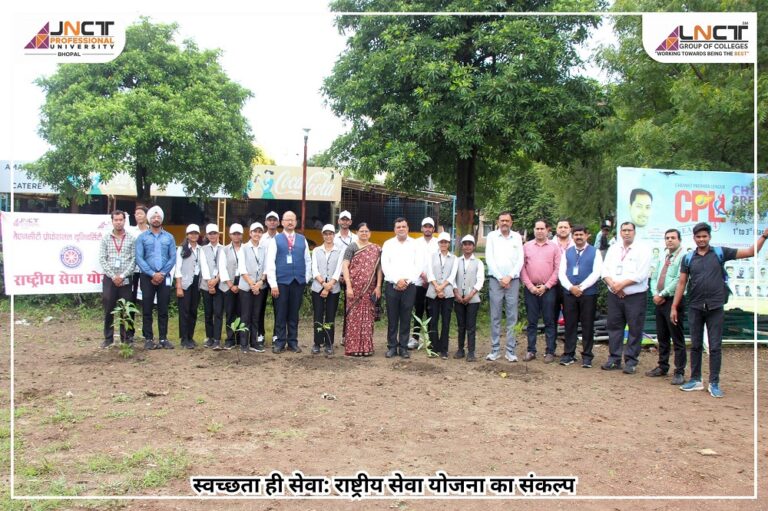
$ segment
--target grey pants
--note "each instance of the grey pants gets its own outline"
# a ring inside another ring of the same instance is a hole
[[[516,340],[514,329],[518,319],[518,307],[520,279],[513,279],[507,289],[503,289],[499,281],[495,278],[491,277],[489,287],[490,314],[491,316],[491,341],[493,353],[499,353],[500,349],[500,339],[503,307],[506,317],[506,350],[507,354],[516,355]]]

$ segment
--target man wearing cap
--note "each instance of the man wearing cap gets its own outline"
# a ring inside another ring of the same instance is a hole
[[[233,223],[229,230],[231,242],[223,249],[223,261],[221,266],[219,287],[224,294],[224,312],[226,316],[226,337],[224,348],[230,350],[238,344],[234,331],[230,327],[235,318],[240,318],[239,298],[240,286],[239,262],[242,257],[242,250],[243,226],[238,223]],[[218,345],[214,344],[213,349],[219,349]]]
[[[125,230],[126,212],[119,210],[114,210],[111,215],[113,230],[105,235],[100,242],[99,259],[104,275],[102,283],[102,302],[104,309],[104,340],[100,347],[107,348],[113,344],[114,338],[114,326],[115,318],[112,313],[119,299],[123,299],[127,302],[131,302],[131,279],[135,265],[135,238]],[[134,343],[134,331],[131,326],[126,332],[125,325],[120,324],[120,340],[129,344]]]
[[[546,346],[544,363],[553,363],[556,346],[556,320],[554,316],[554,306],[561,254],[557,243],[548,239],[550,228],[547,221],[540,219],[534,223],[534,239],[524,243],[524,263],[521,273],[521,280],[525,286],[524,295],[528,323],[527,330],[527,353],[524,359],[527,362],[536,358],[536,345],[538,330],[538,318],[543,317]],[[507,354],[506,359],[511,362],[517,361],[517,356]]]
[[[409,349],[414,349],[418,347],[420,339],[420,326],[416,318],[423,319],[424,313],[429,319],[431,307],[431,300],[427,295],[429,284],[427,276],[427,269],[431,263],[432,256],[440,251],[436,237],[433,236],[435,231],[435,222],[431,217],[427,217],[422,220],[421,227],[421,231],[423,236],[415,239],[417,248],[422,254],[423,262],[419,277],[415,283],[416,289],[416,293],[414,305],[414,310],[415,316],[413,326],[413,333],[408,344]],[[427,324],[428,328],[432,326],[432,322]]]
[[[471,363],[476,361],[475,353],[476,329],[477,316],[480,305],[480,293],[484,283],[485,271],[483,262],[474,256],[475,240],[472,235],[466,235],[461,239],[462,255],[458,262],[455,280],[456,284],[454,288],[454,309],[457,318],[458,334],[458,349],[453,358],[460,359],[465,357],[464,348],[466,335],[467,347],[466,360]]]
[[[387,339],[388,350],[385,356],[391,358],[399,354],[402,358],[410,358],[408,351],[408,337],[416,292],[416,284],[424,267],[424,258],[423,253],[418,247],[416,240],[408,236],[408,224],[406,218],[400,217],[394,221],[395,237],[391,238],[385,242],[382,248],[381,265],[385,281],[385,293],[387,309],[388,326]]]
[[[352,223],[351,213],[345,209],[339,215],[338,223],[339,227],[339,232],[334,235],[334,245],[340,250],[342,257],[348,247],[352,242],[356,242],[358,239],[357,235],[352,232],[350,228]],[[341,274],[340,279],[341,292],[340,297],[344,297],[341,303],[342,310],[346,311],[346,284]],[[346,333],[346,314],[344,314],[342,334],[341,344],[344,345],[344,341]]]
[[[279,215],[274,211],[269,211],[265,217],[265,231],[260,240],[260,246],[266,250],[271,242],[278,233],[278,227],[280,219]],[[271,295],[271,288],[268,282],[264,292],[266,293],[260,305],[259,316],[259,330],[258,334],[260,338],[259,342],[263,342],[266,337],[265,332],[265,314],[267,306],[267,297]],[[274,322],[273,320],[272,338],[273,345],[276,338],[275,331]],[[272,298],[273,319],[276,317],[275,308],[275,299]]]
[[[518,301],[520,281],[519,277],[524,261],[522,238],[519,233],[512,230],[512,212],[504,211],[497,216],[498,229],[489,233],[486,243],[486,261],[490,274],[489,293],[491,324],[491,337],[492,349],[485,359],[493,361],[501,357],[500,349],[502,313],[506,312],[506,354],[508,361],[516,356],[516,339],[514,330],[518,317]]]
[[[681,264],[680,275],[670,313],[670,319],[673,324],[682,323],[682,318],[678,316],[677,309],[682,300],[687,285],[688,292],[688,318],[691,343],[691,379],[680,387],[683,391],[703,390],[701,362],[703,343],[703,329],[706,324],[709,343],[710,372],[708,390],[713,397],[723,397],[723,393],[719,386],[719,376],[721,365],[721,354],[724,308],[728,293],[723,266],[726,261],[753,257],[759,252],[768,236],[768,227],[763,232],[754,245],[748,248],[711,247],[711,226],[704,222],[694,225],[693,234],[696,250],[692,252],[690,257],[684,256]]]
[[[267,264],[266,269],[267,279],[271,288],[271,294],[275,301],[275,333],[277,337],[273,345],[273,353],[281,353],[287,347],[289,351],[301,352],[298,342],[298,319],[305,286],[311,279],[311,257],[308,243],[303,235],[295,232],[296,216],[294,212],[288,211],[283,214],[283,232],[276,235],[267,248]]]
[[[622,242],[610,246],[602,266],[601,275],[610,292],[607,296],[607,317],[606,326],[609,338],[609,358],[600,368],[604,370],[622,370],[622,356],[624,360],[623,373],[634,374],[638,363],[644,325],[648,284],[652,254],[650,247],[636,239],[635,225],[631,222],[623,222],[620,227]],[[625,327],[628,331],[627,344],[623,344]]]
[[[171,271],[176,263],[176,250],[174,237],[162,228],[164,217],[163,210],[158,206],[153,206],[147,213],[151,229],[146,230],[138,237],[136,245],[136,261],[141,270],[140,283],[142,292],[143,316],[142,330],[145,341],[145,349],[166,348],[171,345],[167,338],[168,316],[168,307],[170,299]],[[154,342],[152,319],[155,298],[157,302],[158,317],[159,345]]]
[[[612,225],[610,220],[605,220],[601,225],[600,231],[597,235],[595,241],[595,248],[599,250],[603,259],[604,259],[608,249],[615,241],[615,238],[610,237],[610,233]]]
[[[209,223],[206,227],[206,236],[209,244],[202,246],[203,259],[208,268],[209,279],[200,279],[200,287],[204,308],[206,339],[203,347],[210,348],[219,348],[223,322],[224,292],[219,287],[221,276],[220,265],[224,262],[223,249],[219,242],[219,233],[217,224]]]

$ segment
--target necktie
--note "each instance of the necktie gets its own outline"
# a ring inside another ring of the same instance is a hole
[[[670,254],[666,257],[664,265],[661,271],[657,285],[657,291],[661,291],[664,287],[664,284],[669,265],[671,264],[672,254]]]

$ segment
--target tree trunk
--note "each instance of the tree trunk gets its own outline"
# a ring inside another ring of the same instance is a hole
[[[458,159],[456,163],[456,229],[458,241],[465,235],[473,233],[473,228],[475,212],[475,185],[476,171],[477,147],[472,149],[471,156],[466,159]]]
[[[136,183],[137,204],[142,204],[146,205],[150,203],[151,196],[150,198],[151,183],[147,178],[147,168],[140,164],[137,164],[135,177]]]

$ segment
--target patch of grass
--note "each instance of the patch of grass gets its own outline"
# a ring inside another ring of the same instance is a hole
[[[169,412],[167,409],[160,409],[152,414],[153,417],[155,417],[159,418],[167,416]]]
[[[52,453],[71,450],[74,447],[70,441],[65,441],[63,442],[56,442],[49,445],[42,452],[48,453]]]
[[[294,429],[290,428],[285,430],[277,429],[272,429],[267,432],[272,437],[276,439],[291,439],[302,438],[306,437],[306,433],[302,430]]]
[[[165,486],[169,480],[184,477],[190,465],[190,461],[186,452],[182,450],[171,451],[167,450],[158,450],[147,447],[128,455],[116,456],[101,454],[91,457],[82,467],[82,471],[86,473],[118,474],[127,476],[125,479],[100,486],[101,492],[105,494],[122,494],[132,491]]]
[[[104,418],[116,420],[117,419],[121,419],[133,417],[135,416],[135,413],[128,411],[114,411],[105,415]]]
[[[29,412],[28,408],[24,407],[16,407],[14,411],[14,417],[18,419],[19,418],[29,413]]]
[[[220,431],[223,427],[223,424],[220,423],[213,420],[212,420],[207,427],[207,431],[211,433],[216,433]]]
[[[200,396],[195,399],[196,404],[201,405],[205,403],[206,401],[204,397]]]
[[[66,423],[71,424],[76,424],[80,422],[91,415],[84,413],[75,413],[72,408],[71,404],[60,402],[57,403],[56,412],[49,418],[43,420],[42,424],[62,424]]]
[[[123,393],[119,393],[112,398],[112,402],[117,403],[124,403],[133,401],[133,399],[130,395]]]

